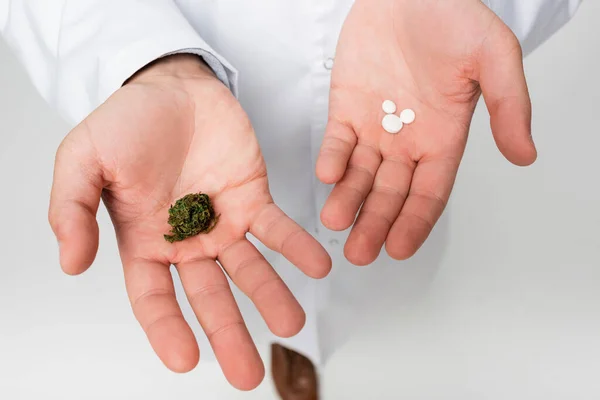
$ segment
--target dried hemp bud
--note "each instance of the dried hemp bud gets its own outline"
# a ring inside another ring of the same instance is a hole
[[[195,236],[201,233],[208,233],[214,228],[218,221],[219,216],[215,214],[214,210],[208,195],[202,193],[194,194],[189,194],[178,200],[169,208],[169,217],[168,222],[171,227],[170,235],[164,235],[165,240],[171,243],[184,240],[189,237]]]

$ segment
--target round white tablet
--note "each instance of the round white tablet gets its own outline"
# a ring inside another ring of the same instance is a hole
[[[397,111],[397,107],[395,103],[393,101],[389,100],[385,100],[383,103],[382,107],[384,112],[387,114],[393,114]]]
[[[400,132],[403,127],[403,124],[399,117],[393,114],[388,114],[383,118],[382,123],[383,128],[389,133],[394,134]]]
[[[414,122],[416,118],[416,115],[414,111],[410,109],[406,109],[401,112],[400,117],[401,121],[405,124],[410,124]]]

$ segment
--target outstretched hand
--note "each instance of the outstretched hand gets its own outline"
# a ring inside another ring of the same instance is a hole
[[[411,257],[425,241],[447,204],[464,151],[471,121],[478,100],[482,92],[490,113],[492,130],[499,149],[509,161],[521,166],[529,165],[536,160],[536,150],[531,137],[531,106],[523,68],[521,47],[515,35],[495,14],[478,0],[357,0],[344,25],[338,45],[331,86],[329,121],[317,165],[317,174],[321,181],[335,186],[322,211],[321,218],[325,226],[333,230],[345,230],[354,224],[345,247],[345,256],[355,265],[367,265],[377,258],[384,244],[389,255],[397,260]],[[395,135],[382,130],[382,102],[387,99],[393,100],[400,110],[410,108],[416,112],[416,121]]]
[[[129,296],[135,315],[160,359],[173,371],[186,372],[194,368],[200,356],[195,338],[178,305],[169,269],[171,264],[176,266],[189,301],[212,346],[227,379],[238,389],[256,388],[264,376],[264,367],[235,302],[225,274],[252,300],[274,334],[285,337],[299,333],[305,321],[304,311],[280,277],[246,237],[248,231],[269,248],[280,253],[310,277],[321,278],[328,275],[332,261],[321,245],[275,205],[269,191],[265,164],[251,125],[240,105],[225,86],[194,56],[171,56],[137,75],[69,134],[58,149],[49,215],[52,227],[59,241],[61,266],[67,274],[81,274],[93,263],[98,246],[98,229],[96,214],[102,196],[116,231]],[[162,236],[169,233],[168,210],[175,201],[187,194],[201,192],[209,195],[220,218],[213,231],[172,244]]]

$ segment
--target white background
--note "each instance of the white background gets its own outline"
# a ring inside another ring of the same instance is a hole
[[[485,108],[480,107],[474,121],[470,141],[448,213],[444,216],[444,246],[442,259],[431,284],[415,303],[399,304],[391,297],[372,313],[372,324],[356,327],[356,335],[335,354],[323,373],[323,399],[432,399],[455,400],[508,399],[599,399],[600,395],[600,125],[600,1],[586,1],[571,24],[525,61],[534,105],[534,136],[540,152],[539,162],[529,169],[515,168],[503,160],[493,144]],[[190,374],[177,375],[166,370],[154,356],[130,310],[125,293],[113,232],[105,211],[100,212],[101,244],[98,260],[87,274],[75,278],[62,275],[57,260],[57,247],[45,218],[55,150],[68,128],[39,97],[4,44],[0,43],[0,352],[0,399],[66,399],[275,399],[269,378],[254,392],[242,393],[230,388],[215,365],[203,364]],[[430,243],[423,251],[435,251]]]

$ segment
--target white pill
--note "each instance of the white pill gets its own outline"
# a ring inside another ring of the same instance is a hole
[[[403,127],[403,123],[399,117],[393,114],[388,114],[383,118],[382,123],[383,128],[389,133],[394,134],[400,132]]]
[[[395,103],[393,101],[389,100],[385,100],[383,103],[382,107],[384,112],[387,114],[393,114],[397,111],[397,107]]]
[[[405,124],[410,124],[414,122],[416,118],[416,115],[414,111],[410,109],[406,109],[401,112],[400,117],[401,121]]]

